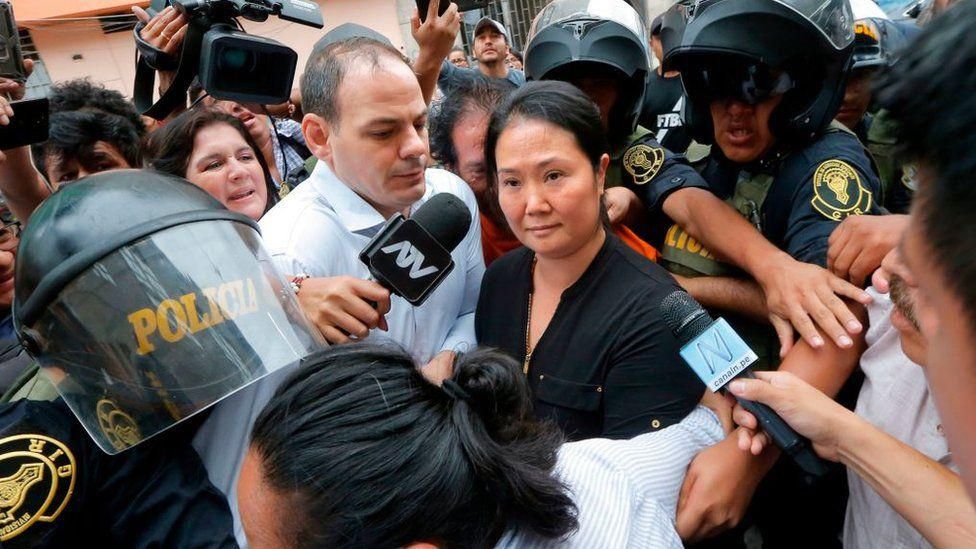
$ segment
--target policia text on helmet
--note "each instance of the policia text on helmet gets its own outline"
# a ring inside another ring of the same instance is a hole
[[[812,137],[830,124],[842,99],[853,48],[853,17],[847,0],[701,0],[696,2],[676,4],[666,15],[662,34],[666,51],[664,61],[665,69],[679,71],[688,97],[684,117],[698,142],[713,143],[715,136],[710,109],[713,102],[726,100],[754,106],[775,98],[781,98],[769,121],[769,129],[778,141],[806,140]]]
[[[143,170],[118,170],[96,174],[62,187],[39,206],[23,233],[15,280],[14,324],[19,337],[74,414],[101,449],[110,454],[121,452],[183,421],[272,372],[290,366],[321,345],[321,339],[300,310],[296,298],[262,246],[256,221],[227,209],[199,187],[179,178]]]

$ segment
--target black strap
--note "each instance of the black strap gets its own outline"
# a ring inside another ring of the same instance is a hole
[[[156,71],[137,50],[136,73],[133,96],[137,109],[143,114],[157,120],[163,120],[179,106],[186,104],[186,93],[197,74],[199,66],[199,53],[206,27],[194,20],[190,20],[183,44],[176,74],[170,86],[154,104],[153,100],[156,77]]]

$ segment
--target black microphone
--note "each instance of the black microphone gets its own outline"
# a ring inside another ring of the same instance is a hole
[[[719,318],[716,322],[687,292],[676,290],[662,301],[660,309],[664,319],[682,346],[679,354],[711,391],[723,390],[733,378],[755,378],[749,366],[759,358],[723,318]],[[825,464],[813,451],[808,440],[797,433],[773,410],[764,404],[736,397],[737,402],[756,417],[760,425],[776,445],[792,458],[798,466],[811,475],[822,476],[827,472]]]
[[[433,196],[408,219],[399,213],[392,216],[361,252],[360,259],[368,268],[373,279],[393,293],[401,296],[415,306],[421,305],[443,280],[455,268],[451,253],[468,232],[471,222],[471,214],[464,202],[453,194],[441,193]]]

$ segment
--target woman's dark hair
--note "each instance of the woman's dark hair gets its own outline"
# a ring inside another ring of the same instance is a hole
[[[518,120],[533,120],[548,123],[563,129],[573,135],[582,152],[586,155],[594,169],[598,168],[602,156],[609,153],[610,148],[598,108],[586,94],[571,84],[561,81],[530,81],[508,97],[495,111],[491,117],[485,143],[485,155],[490,194],[493,201],[497,201],[497,171],[496,150],[499,137],[512,122]],[[601,199],[602,218],[605,226],[609,225]]]
[[[196,135],[199,131],[216,124],[227,124],[237,131],[254,152],[263,172],[268,196],[265,213],[278,201],[278,195],[268,166],[257,144],[237,118],[222,111],[210,107],[198,106],[179,115],[164,126],[151,134],[147,149],[147,165],[155,170],[185,178],[187,173]]]
[[[409,356],[399,348],[366,344],[350,344],[331,348],[306,358],[301,368],[285,381],[257,419],[252,434],[252,449],[260,459],[264,482],[288,502],[289,524],[278,532],[291,547],[402,547],[412,542],[431,541],[445,547],[491,547],[508,527],[521,527],[551,538],[565,537],[577,528],[575,507],[564,486],[552,473],[563,437],[556,427],[532,420],[529,389],[517,363],[499,352],[483,350],[458,357],[450,393],[427,382]]]

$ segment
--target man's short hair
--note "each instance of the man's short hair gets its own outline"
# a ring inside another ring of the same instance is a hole
[[[115,147],[132,168],[141,167],[141,139],[136,130],[128,119],[118,115],[86,110],[79,111],[58,112],[51,115],[48,141],[33,149],[34,161],[41,173],[46,175],[47,171],[46,161],[49,157],[66,160],[87,158],[91,155],[95,144],[100,141]]]
[[[399,51],[390,45],[367,37],[355,37],[332,43],[314,52],[308,62],[301,78],[302,105],[304,112],[317,114],[331,124],[337,123],[339,119],[338,104],[338,90],[349,67],[353,65],[377,67],[382,57],[401,61],[410,66],[409,60]]]
[[[972,31],[976,26],[976,2],[960,2],[932,22],[887,74],[883,75],[877,97],[899,123],[896,138],[910,156],[919,160],[927,177],[917,193],[918,207],[915,211],[920,220],[925,239],[954,294],[960,297],[970,317],[970,325],[976,325],[976,233],[976,219],[972,216],[976,203],[976,70],[976,35]]]
[[[144,123],[134,104],[117,91],[108,89],[87,79],[76,79],[53,84],[49,97],[50,114],[71,111],[95,110],[123,117],[128,120],[141,138],[146,134]]]
[[[447,95],[433,111],[430,120],[430,149],[432,157],[444,166],[457,167],[457,152],[452,139],[453,130],[463,115],[480,112],[490,115],[508,94],[517,88],[511,81],[483,78],[475,78],[468,82],[460,84]]]

